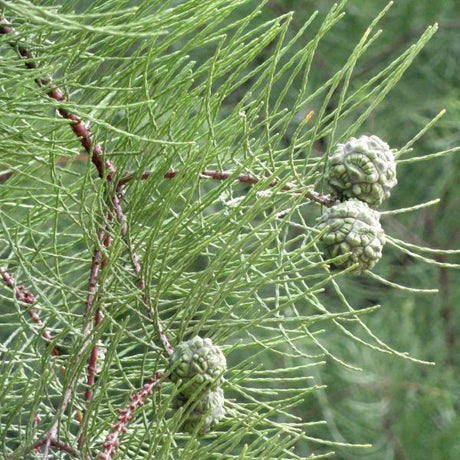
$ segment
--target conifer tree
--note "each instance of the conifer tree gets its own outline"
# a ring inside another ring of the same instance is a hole
[[[439,203],[436,196],[423,201],[414,193],[410,202],[393,200],[399,207],[379,206],[390,195],[397,195],[399,184],[383,176],[391,167],[372,180],[362,174],[376,164],[374,146],[395,158],[399,182],[404,184],[404,165],[447,157],[458,150],[454,145],[419,156],[412,146],[442,117],[435,110],[419,130],[400,139],[369,121],[438,28],[430,25],[383,65],[373,65],[368,56],[379,48],[380,28],[391,3],[364,25],[345,59],[336,61],[320,79],[318,51],[344,20],[346,0],[321,13],[311,10],[300,24],[291,12],[267,18],[268,3],[243,0],[127,1],[62,2],[17,0],[1,1],[0,82],[3,92],[0,188],[2,330],[0,402],[0,448],[4,458],[246,458],[325,458],[337,451],[352,457],[371,448],[367,440],[338,436],[324,381],[333,370],[342,382],[359,372],[354,349],[373,352],[367,371],[383,356],[402,366],[430,365],[421,349],[412,354],[381,338],[371,319],[388,291],[432,295],[437,286],[415,269],[401,277],[382,262],[394,253],[443,270],[458,268],[455,250],[430,248],[401,238],[394,228],[407,213],[423,211]],[[356,187],[339,190],[334,171],[343,179],[342,170],[329,160],[341,149],[351,148],[359,157],[347,181],[385,186],[377,200],[365,200]],[[354,294],[369,285],[373,290],[366,299]],[[317,399],[323,414],[309,414]],[[373,246],[361,233],[364,221]],[[368,63],[366,78],[354,77]]]

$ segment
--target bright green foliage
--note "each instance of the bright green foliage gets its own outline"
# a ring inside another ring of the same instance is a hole
[[[431,25],[433,12],[408,28],[412,39],[395,54],[374,60],[385,47],[376,28],[387,10],[379,14],[373,2],[305,2],[305,12],[272,14],[273,2],[245,0],[154,0],[36,1],[0,1],[4,14],[36,57],[37,70],[27,69],[9,44],[12,37],[0,36],[0,84],[3,96],[0,123],[1,170],[15,173],[0,186],[1,265],[36,295],[41,324],[34,323],[11,289],[1,286],[0,456],[20,458],[35,455],[29,450],[59,417],[59,438],[76,449],[79,437],[82,457],[97,457],[119,414],[145,380],[168,369],[169,359],[158,334],[160,322],[174,347],[194,336],[209,338],[224,351],[228,365],[222,389],[225,394],[224,417],[219,389],[213,394],[208,406],[203,399],[181,395],[176,385],[165,378],[133,418],[120,439],[119,458],[245,458],[322,458],[336,451],[351,458],[375,452],[369,446],[381,432],[370,411],[359,412],[360,397],[366,406],[368,392],[358,392],[356,406],[337,392],[345,381],[381,381],[386,366],[399,366],[400,376],[422,359],[435,359],[435,349],[407,339],[412,310],[418,324],[430,322],[412,296],[436,286],[434,271],[456,267],[446,259],[455,253],[432,250],[412,235],[424,236],[419,225],[408,223],[413,210],[429,211],[435,197],[448,195],[453,176],[430,191],[422,181],[411,184],[413,162],[437,157],[447,174],[457,138],[435,141],[421,153],[409,149],[426,131],[439,107],[417,113],[408,102],[398,109],[398,116],[376,117],[396,105],[384,101],[438,28]],[[289,182],[300,192],[322,189],[329,152],[358,132],[376,133],[397,147],[399,193],[393,193],[382,219],[390,248],[375,269],[362,277],[348,277],[351,268],[332,273],[324,260],[315,219],[325,211],[319,204],[282,189]],[[99,243],[98,232],[107,219],[112,184],[100,179],[65,120],[56,114],[57,105],[77,114],[86,121],[117,170],[112,185],[128,170],[135,174],[121,198],[130,232],[126,238],[115,218],[109,225],[110,247]],[[99,365],[92,401],[85,405],[85,377],[89,351],[102,339],[107,352]],[[98,246],[107,262],[99,277],[95,302],[87,318],[84,313],[93,248]],[[75,338],[70,356],[59,364],[40,336],[46,326],[59,342],[69,335]],[[253,186],[228,180],[218,182],[199,177],[202,170],[232,170],[263,178]],[[50,99],[34,80],[50,73],[69,99],[62,104]],[[144,293],[129,261],[133,249],[140,255]],[[97,307],[103,310],[103,322],[86,337],[84,333]],[[389,12],[385,30],[410,7],[404,4]],[[66,411],[61,410],[66,390],[76,378],[78,382]],[[451,402],[445,397],[441,420],[448,425]],[[446,245],[452,228],[446,227],[438,247]],[[164,178],[170,169],[181,170],[172,180]],[[405,411],[406,430],[416,424]],[[147,180],[140,180],[144,170],[152,171]],[[67,458],[52,447],[54,458]],[[387,365],[377,352],[389,355]],[[406,267],[409,256],[418,263]],[[423,406],[429,413],[433,398]],[[373,314],[382,302],[384,311]],[[146,308],[145,294],[153,307]],[[201,420],[193,418],[198,407]]]

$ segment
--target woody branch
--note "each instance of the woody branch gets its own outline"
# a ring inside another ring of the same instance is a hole
[[[93,134],[79,116],[60,106],[57,111],[64,118],[70,121],[70,126],[75,135],[79,138],[82,145],[91,158],[100,178],[105,179],[106,183],[110,184],[116,171],[114,164],[104,157],[104,153],[100,144],[95,142]],[[91,266],[87,299],[85,307],[85,317],[92,312],[98,286],[98,280],[101,270],[106,264],[100,248],[96,246],[93,254]],[[99,244],[103,244],[107,249],[110,245],[110,238],[108,233],[107,224],[111,219],[112,212],[122,226],[122,234],[127,235],[126,219],[118,195],[122,191],[120,186],[116,191],[112,191],[113,196],[110,200],[110,210],[107,217],[107,221],[102,225],[98,235]],[[53,83],[51,75],[48,74],[35,80],[38,86],[44,88],[48,96],[60,103],[66,103],[66,98],[63,92]],[[98,352],[97,346],[94,346],[91,351],[88,366],[87,384],[88,388],[85,394],[85,399],[88,404],[92,398]],[[54,446],[60,448],[60,444],[56,437],[57,429],[59,422],[58,416],[50,429],[34,447],[44,446],[43,458],[47,459],[50,446]],[[33,54],[22,44],[22,40],[18,38],[18,40],[10,42],[10,46],[16,50],[19,56],[25,60],[25,66],[30,69],[37,69]],[[57,411],[56,415],[64,413],[71,399],[71,395],[77,380],[77,375],[69,384],[65,393],[60,407]],[[100,324],[102,317],[99,305],[94,312],[93,328],[90,321],[86,324],[83,334],[85,340],[91,333],[92,329]],[[18,33],[5,18],[0,18],[0,33],[18,37]],[[138,256],[132,251],[132,260],[135,273],[139,275],[141,270]],[[171,353],[172,349],[166,336],[159,326],[161,338],[167,352]],[[6,180],[11,176],[8,172],[2,179]],[[81,444],[83,437],[81,436],[78,443]],[[143,287],[143,280],[138,283]]]
[[[254,185],[267,179],[242,173],[236,176],[234,171],[219,171],[205,170],[200,173],[200,177],[219,181],[223,181],[233,178],[234,181],[247,184]],[[287,183],[280,188],[284,191],[293,192],[297,197],[302,195],[307,199],[316,202],[330,208],[337,200],[329,195],[322,194],[314,190],[300,191],[298,187],[295,184]],[[134,173],[127,173],[122,176],[118,183],[118,187],[122,187],[133,180],[145,180],[151,176],[154,172],[150,170],[145,171],[139,176]],[[177,176],[186,174],[186,172],[178,170],[170,170],[165,173],[163,177],[166,179],[172,179]],[[268,187],[271,188],[276,187],[280,182],[276,180],[273,180],[268,183]]]

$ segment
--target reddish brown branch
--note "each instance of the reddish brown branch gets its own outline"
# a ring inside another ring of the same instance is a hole
[[[57,107],[58,113],[64,118],[70,121],[70,126],[75,135],[79,138],[82,145],[88,154],[97,170],[99,177],[104,178],[108,184],[117,170],[110,160],[104,158],[103,150],[100,144],[95,141],[93,135],[88,127],[79,116],[62,107]],[[35,444],[35,448],[44,446],[43,458],[47,459],[50,446],[55,446],[74,455],[75,451],[58,441],[56,435],[60,417],[65,411],[70,401],[78,376],[77,374],[68,385],[61,404],[56,413],[55,421],[50,429],[41,440]],[[107,262],[104,258],[100,249],[95,248],[92,260],[89,281],[87,300],[85,306],[85,317],[92,312],[97,293],[98,280],[101,270]],[[114,193],[111,209],[107,217],[107,222],[103,224],[98,235],[99,243],[110,247],[110,238],[106,225],[112,220],[112,211],[116,216],[117,220],[122,226],[122,235],[127,238],[127,226],[125,216],[117,194],[121,192],[121,185],[116,190],[112,189],[110,193]],[[66,100],[64,93],[53,83],[51,75],[47,75],[34,79],[38,86],[45,89],[47,95],[62,105]],[[98,350],[98,346],[93,346],[88,363],[87,390],[85,394],[85,399],[88,405],[92,398],[95,379]],[[23,40],[19,38],[9,44],[24,61],[27,69],[37,69],[33,54],[23,44]],[[92,329],[100,325],[102,317],[99,304],[94,313],[93,328],[90,322],[86,324],[83,335],[86,340]],[[0,18],[0,33],[17,37],[19,35],[5,18]],[[145,286],[140,275],[141,269],[139,259],[130,246],[134,270],[139,279],[139,285],[145,291]],[[35,301],[32,295],[21,286],[16,288],[17,297],[30,304]],[[167,353],[172,353],[172,348],[160,324],[159,333]],[[12,276],[2,271],[4,282],[13,285]],[[31,310],[30,314],[35,322],[40,321],[35,311]],[[11,177],[10,172],[1,176],[0,181],[4,181]],[[85,343],[79,353],[80,357],[86,351]],[[141,406],[142,397],[134,403]],[[145,304],[150,301],[145,294],[144,299]],[[156,381],[150,383],[152,392]],[[79,439],[80,445],[84,438],[82,434]],[[148,387],[144,387],[143,391],[148,393]]]
[[[57,110],[60,115],[71,122],[70,126],[72,130],[79,139],[86,151],[91,157],[92,161],[96,168],[100,177],[106,176],[108,181],[112,179],[115,169],[111,161],[103,159],[103,150],[99,143],[94,141],[94,137],[87,125],[82,120],[79,116],[70,112],[66,108],[59,107]],[[44,88],[48,96],[60,103],[66,103],[66,98],[63,92],[53,82],[51,75],[47,74],[45,76],[34,79],[38,86]],[[25,60],[25,66],[29,69],[36,69],[37,67],[33,54],[22,43],[22,38],[10,43],[10,46],[15,49],[19,56]],[[18,33],[5,18],[0,18],[0,33],[6,35],[10,35],[18,37]]]
[[[80,456],[79,452],[75,450],[65,443],[61,442],[54,437],[52,437],[48,434],[34,445],[32,450],[39,449],[44,446],[45,446],[44,456],[47,455],[50,447],[56,447],[60,451],[65,452],[71,456],[76,458]]]
[[[103,150],[99,143],[94,141],[94,137],[87,125],[83,122],[79,116],[62,107],[58,107],[58,112],[62,117],[70,121],[70,126],[75,135],[79,138],[82,145],[89,155],[98,172],[99,177],[104,178],[110,183],[115,172],[115,168],[111,161],[103,158]],[[88,316],[92,310],[95,297],[100,269],[103,263],[101,252],[97,247],[94,252],[91,267],[87,300],[85,307],[85,315]],[[44,88],[49,97],[60,103],[67,102],[64,93],[53,83],[51,75],[47,74],[43,77],[34,79],[38,86]],[[95,345],[91,351],[88,367],[88,375],[87,380],[88,386],[85,396],[87,403],[92,399],[95,378],[98,349]],[[22,44],[22,39],[9,43],[15,49],[20,57],[25,60],[25,66],[29,69],[37,69],[33,54]],[[50,445],[56,445],[60,444],[55,436],[59,421],[58,415],[50,430],[36,446],[45,445],[43,458],[47,458]],[[66,409],[77,380],[77,374],[69,384],[57,414],[62,414]],[[0,18],[0,33],[18,36],[18,34],[5,18]],[[109,241],[106,232],[106,224],[104,224],[99,233],[99,242]],[[99,306],[94,313],[94,327],[98,326],[102,320]],[[33,303],[33,299],[27,300],[27,291],[17,289],[17,294],[25,297],[27,303]],[[92,329],[89,322],[84,329],[84,340],[88,337]]]
[[[116,448],[120,445],[119,437],[128,430],[127,426],[133,418],[133,414],[136,409],[144,405],[144,401],[149,395],[153,394],[155,387],[160,387],[159,381],[163,375],[159,372],[155,372],[155,377],[150,379],[138,392],[130,396],[131,402],[127,408],[119,409],[117,423],[111,426],[111,431],[108,435],[103,445],[104,449],[99,456],[99,460],[111,460],[116,453]]]
[[[107,263],[107,259],[104,258],[100,248],[95,247],[91,265],[89,282],[87,300],[85,306],[85,316],[89,316],[96,297],[98,283],[98,279],[101,269],[103,269]],[[97,370],[98,346],[94,345],[91,351],[88,364],[87,381],[87,388],[85,394],[85,399],[88,404],[91,400],[93,395],[93,386],[95,382],[95,377]],[[105,220],[108,222],[103,224],[99,231],[98,236],[99,244],[103,244],[106,248],[110,248],[110,237],[107,228],[107,223],[112,222],[110,212]],[[94,314],[93,327],[96,328],[100,325],[102,318],[101,306],[97,305]],[[88,336],[91,330],[90,324],[88,322],[84,336]]]
[[[15,296],[18,301],[27,305],[34,305],[36,301],[35,296],[22,285],[15,285],[13,276],[9,273],[1,266],[0,271],[4,284],[15,291]],[[42,322],[37,311],[31,308],[28,308],[27,311],[33,322],[40,326],[44,326]],[[42,333],[43,338],[48,342],[55,340],[49,330],[45,329]],[[55,350],[54,353],[58,353]]]
[[[102,260],[102,253],[100,249],[96,248],[94,251],[91,264],[90,274],[88,286],[88,292],[87,299],[85,305],[85,315],[88,315],[90,312],[96,296],[97,285],[99,273],[101,268]],[[104,239],[104,235],[100,236],[99,242],[103,237]]]
[[[253,185],[266,179],[261,178],[244,174],[235,175],[234,171],[217,171],[205,170],[200,173],[200,177],[221,181],[231,178],[238,182],[245,183]],[[328,195],[324,195],[313,190],[309,190],[305,192],[297,191],[295,185],[288,183],[281,187],[281,190],[294,192],[295,196],[303,196],[308,199],[329,207],[335,204],[337,200]],[[122,187],[136,178],[143,180],[147,179],[154,172],[148,169],[139,176],[133,173],[128,173],[123,176],[118,183],[118,187]],[[178,170],[170,170],[164,174],[164,179],[172,179],[181,174],[185,174]],[[278,185],[280,181],[273,180],[268,183],[268,187],[272,188]]]
[[[44,436],[30,448],[25,451],[29,452],[33,450],[39,449],[44,446],[42,460],[48,460],[49,451],[50,447],[55,447],[70,454],[75,457],[81,456],[78,452],[66,444],[59,441],[57,435],[58,428],[61,416],[66,410],[72,398],[75,386],[78,379],[78,374],[76,373],[73,379],[69,383],[66,389],[60,406],[57,408],[53,424]],[[87,347],[85,342],[82,347],[78,352],[78,359],[80,359],[86,352]],[[88,337],[90,329],[90,322],[85,326],[84,337]]]
[[[98,281],[101,269],[105,267],[107,263],[107,259],[103,257],[101,249],[97,247],[94,250],[91,265],[88,287],[88,293],[84,313],[87,318],[92,313],[92,309],[97,293]],[[94,392],[94,385],[96,380],[98,355],[100,352],[96,343],[91,349],[90,356],[88,360],[86,385],[85,398],[86,406],[91,402]],[[108,233],[107,225],[112,221],[110,211],[106,217],[106,223],[103,224],[98,233],[98,243],[108,248],[110,247],[110,237]],[[93,325],[89,322],[85,325],[84,338],[88,337],[92,329],[97,329],[102,321],[102,316],[101,305],[97,304],[94,313]],[[78,439],[78,445],[80,449],[86,436],[81,433]],[[82,418],[86,412],[84,409]],[[99,297],[103,292],[99,292]]]
[[[58,108],[58,111],[61,116],[71,121],[70,127],[78,138],[88,154],[91,155],[91,159],[97,170],[99,177],[106,177],[107,182],[111,182],[116,169],[111,161],[103,158],[103,150],[100,144],[94,141],[94,137],[90,130],[78,115],[74,114],[63,108]],[[49,97],[61,103],[66,102],[65,94],[53,83],[51,75],[48,74],[35,80],[38,86],[45,88]],[[25,47],[21,44],[21,38],[10,44],[25,61],[26,68],[37,69],[33,54]],[[122,233],[126,236],[126,221],[123,210],[116,195],[113,199],[114,210],[116,214],[118,222],[123,224]],[[5,18],[0,18],[0,33],[13,35],[17,37],[18,33]],[[89,310],[94,300],[93,283],[97,277],[90,275],[90,287],[86,310]],[[140,270],[136,272],[136,267],[133,260],[133,268],[138,276]],[[95,254],[94,263],[101,262]],[[119,184],[118,190],[120,192],[123,184]]]
[[[85,309],[85,316],[89,316],[96,294],[98,276],[102,263],[102,254],[100,250],[96,248],[94,251],[91,267],[88,294]],[[85,394],[85,399],[88,404],[91,400],[93,395],[93,386],[95,382],[95,375],[97,371],[98,346],[94,345],[91,351],[88,363],[87,382],[87,386]],[[94,313],[93,327],[95,328],[99,326],[102,319],[102,316],[99,304]],[[91,331],[91,328],[88,322],[87,328],[86,326],[84,336],[87,337]]]

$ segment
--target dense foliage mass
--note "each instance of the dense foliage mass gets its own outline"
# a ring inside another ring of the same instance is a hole
[[[457,37],[460,8],[455,1],[370,2],[214,0],[74,0],[0,1],[0,85],[3,93],[0,121],[0,234],[1,299],[0,456],[7,458],[239,458],[243,459],[278,458],[455,458],[460,456],[457,376],[459,369],[457,291],[453,270],[458,268],[458,245],[460,106],[458,102],[460,47]]]

